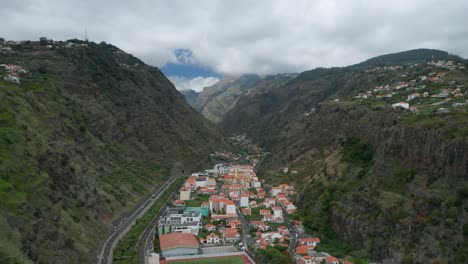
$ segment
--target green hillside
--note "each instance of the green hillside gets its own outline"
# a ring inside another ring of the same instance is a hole
[[[0,258],[8,263],[90,263],[94,261],[100,243],[110,228],[113,219],[158,186],[168,175],[168,171],[177,160],[183,162],[187,168],[197,168],[209,161],[209,154],[215,150],[230,148],[216,128],[190,107],[159,69],[149,66],[114,46],[104,43],[72,41],[67,43],[56,42],[53,49],[47,49],[35,41],[13,46],[14,53],[0,56],[0,64],[14,64],[26,69],[27,73],[20,73],[19,85],[2,79],[9,75],[2,67],[0,85],[0,186]]]

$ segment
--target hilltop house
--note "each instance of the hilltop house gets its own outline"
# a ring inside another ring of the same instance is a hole
[[[393,109],[394,108],[401,107],[405,109],[409,109],[409,104],[405,102],[400,102],[392,104]]]

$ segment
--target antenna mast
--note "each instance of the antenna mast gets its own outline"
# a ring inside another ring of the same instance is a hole
[[[87,28],[86,26],[85,29],[85,41],[88,42]]]

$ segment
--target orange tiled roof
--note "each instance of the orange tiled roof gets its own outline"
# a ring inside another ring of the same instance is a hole
[[[196,248],[200,247],[194,235],[190,233],[168,233],[170,234],[161,235],[159,236],[160,242],[160,246],[162,250],[166,250],[183,247],[190,248]]]

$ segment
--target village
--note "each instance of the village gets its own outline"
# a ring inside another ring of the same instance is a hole
[[[255,158],[250,164],[243,165],[224,163],[217,164],[211,169],[200,172],[192,173],[179,190],[178,199],[174,200],[172,206],[167,208],[159,220],[157,229],[159,237],[160,252],[163,258],[198,254],[199,248],[211,248],[228,245],[235,246],[238,250],[248,252],[253,255],[258,250],[265,250],[269,248],[274,248],[289,253],[296,263],[352,263],[346,260],[339,259],[325,252],[319,252],[314,249],[320,242],[320,238],[306,234],[300,221],[291,216],[298,210],[292,200],[295,193],[295,187],[285,183],[273,186],[259,179],[254,170],[257,162]]]
[[[362,91],[353,97],[354,100],[367,100],[379,102],[386,102],[394,108],[402,108],[416,114],[424,112],[429,112],[439,114],[449,113],[453,111],[467,111],[466,106],[468,106],[468,90],[466,89],[467,81],[461,78],[459,73],[466,70],[463,64],[452,61],[446,61],[442,60],[436,61],[432,60],[426,64],[411,64],[403,66],[394,66],[376,67],[364,72],[382,75],[386,73],[396,74],[397,77],[390,83],[376,86],[366,91]]]

